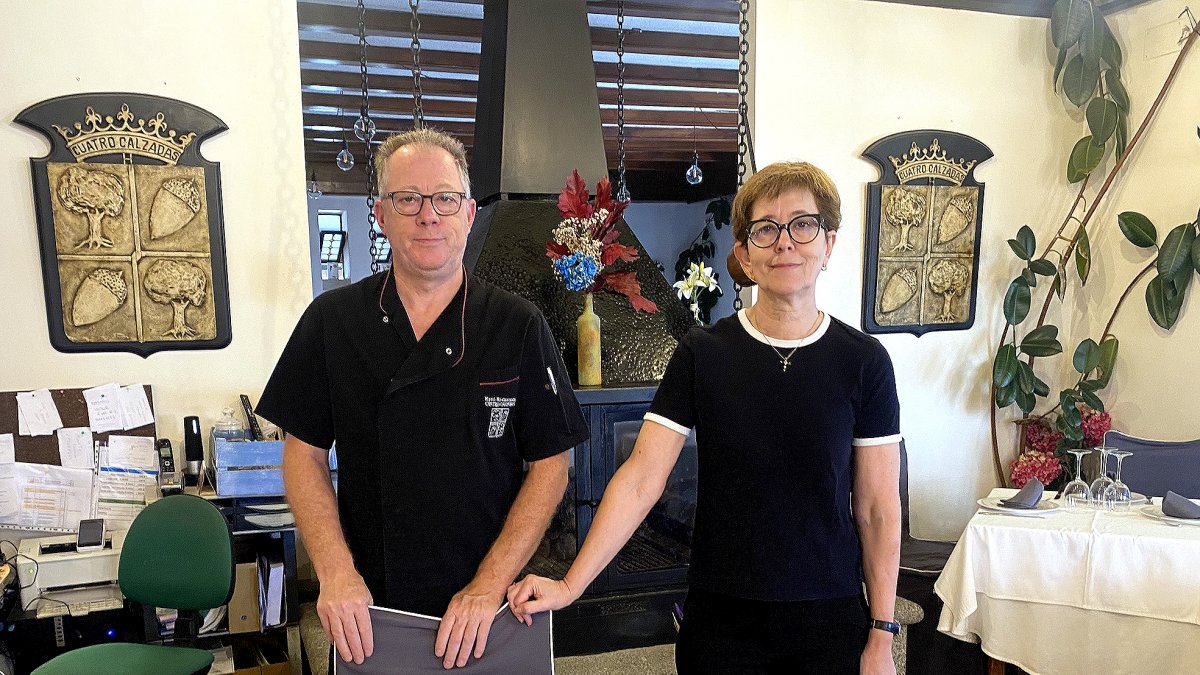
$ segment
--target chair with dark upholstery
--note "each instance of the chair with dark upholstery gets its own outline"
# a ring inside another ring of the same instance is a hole
[[[908,482],[908,463],[905,442],[900,440],[900,485],[902,532],[900,562],[900,575],[912,575],[928,577],[937,577],[941,572],[954,547],[956,542],[919,539],[911,536]]]
[[[147,606],[178,609],[175,644],[187,643],[194,639],[199,625],[199,611],[227,604],[233,592],[234,562],[232,537],[225,519],[218,509],[208,501],[192,495],[172,495],[150,504],[136,517],[128,530],[119,560],[118,579],[123,594],[129,599]],[[107,643],[80,648],[63,654],[33,671],[32,675],[189,675],[207,673],[214,659],[209,651],[190,647],[126,643]]]
[[[1164,496],[1168,490],[1189,498],[1200,498],[1200,439],[1181,441],[1163,441],[1138,438],[1115,430],[1109,430],[1104,437],[1105,446],[1131,451],[1132,455],[1125,459],[1122,466],[1122,480],[1132,491],[1151,496]]]

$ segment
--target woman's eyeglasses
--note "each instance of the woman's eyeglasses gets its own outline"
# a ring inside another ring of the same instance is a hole
[[[767,248],[774,245],[779,239],[783,230],[787,230],[790,238],[797,244],[806,244],[814,240],[819,232],[826,227],[824,219],[820,214],[800,214],[786,224],[781,224],[770,219],[762,219],[751,222],[749,228],[749,241],[760,248]]]

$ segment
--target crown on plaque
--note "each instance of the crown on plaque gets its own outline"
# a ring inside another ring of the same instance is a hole
[[[900,157],[889,156],[901,184],[924,178],[936,178],[946,180],[957,186],[961,184],[975,164],[976,160],[948,159],[945,151],[940,148],[939,140],[934,137],[928,149],[920,148],[914,141],[909,151]]]
[[[128,154],[145,156],[173,165],[177,163],[184,150],[196,138],[194,132],[178,135],[176,131],[169,129],[162,111],[150,119],[135,118],[127,104],[122,104],[116,116],[102,116],[90,106],[86,107],[84,120],[73,124],[73,130],[57,125],[51,125],[63,138],[77,161],[82,161],[95,156],[110,154]]]

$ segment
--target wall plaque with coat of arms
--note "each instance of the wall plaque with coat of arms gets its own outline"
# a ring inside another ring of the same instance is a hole
[[[975,180],[973,169],[994,155],[981,141],[950,131],[922,130],[890,135],[871,144],[863,154],[881,168],[881,180],[868,185],[862,326],[867,333],[909,332],[919,335],[932,331],[969,329],[974,322],[984,186]]]
[[[49,155],[31,160],[51,344],[62,352],[129,351],[144,357],[161,350],[222,348],[230,343],[231,334],[219,166],[202,158],[198,147],[206,138],[228,129],[219,118],[196,106],[170,98],[128,93],[92,93],[58,97],[28,107],[15,120],[45,135],[52,145]]]

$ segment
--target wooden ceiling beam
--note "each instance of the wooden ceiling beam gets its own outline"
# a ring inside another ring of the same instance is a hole
[[[353,91],[360,90],[360,73],[323,70],[301,66],[301,85],[311,86],[320,85],[338,87]],[[477,82],[473,80],[465,80],[433,78],[425,77],[422,81],[422,89],[425,94],[432,95],[459,96],[475,97],[477,92]],[[374,89],[401,92],[411,92],[413,85],[412,78],[408,76],[386,75],[368,72],[369,88]]]
[[[426,47],[421,50],[421,64],[423,71],[438,71],[460,73],[479,73],[480,55],[476,53],[435,50]],[[302,60],[321,59],[335,60],[347,64],[359,64],[359,45],[309,40],[300,40],[300,54]],[[412,61],[412,51],[407,48],[372,46],[367,51],[368,65],[389,67],[410,68]]]

